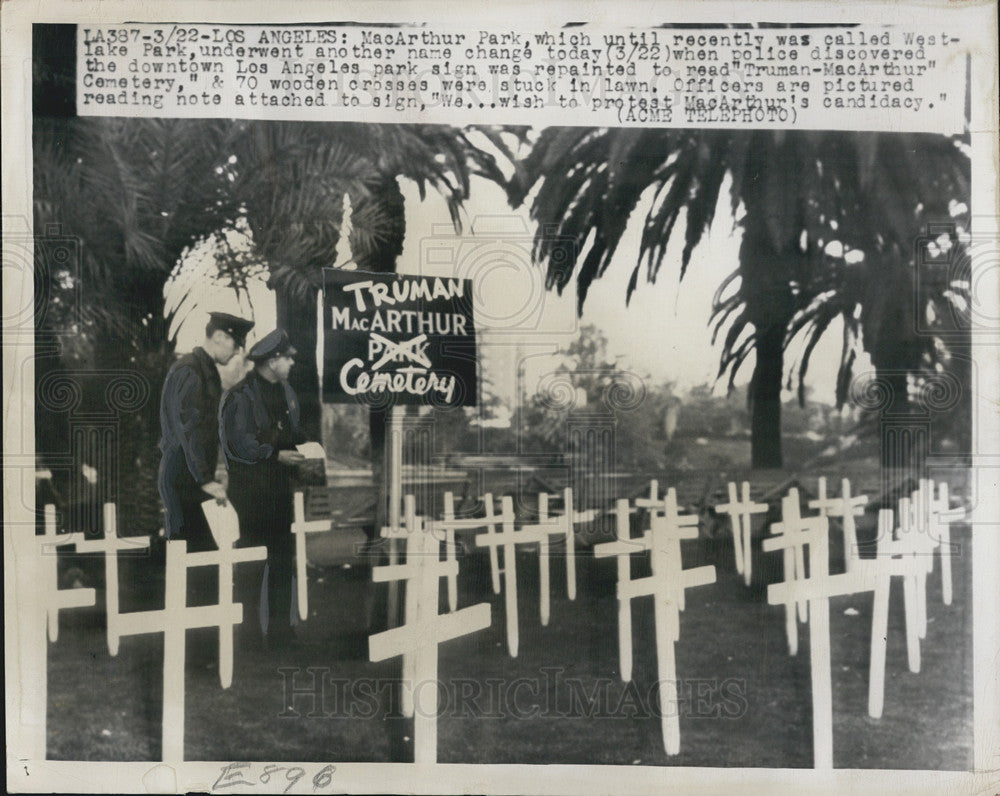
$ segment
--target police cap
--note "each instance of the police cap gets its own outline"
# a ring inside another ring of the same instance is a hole
[[[215,330],[220,330],[230,335],[239,346],[244,346],[247,334],[254,326],[254,322],[231,314],[220,312],[209,312],[209,321],[206,332],[209,337]]]
[[[290,341],[286,332],[281,329],[276,329],[265,336],[250,349],[247,358],[254,362],[261,362],[276,356],[293,356],[297,353]]]

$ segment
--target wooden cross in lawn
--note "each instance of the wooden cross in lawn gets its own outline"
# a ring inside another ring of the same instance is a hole
[[[841,518],[843,536],[845,564],[846,570],[850,572],[859,558],[855,516],[863,516],[868,500],[868,495],[851,496],[850,480],[843,477],[841,495],[837,498],[827,496],[827,483],[825,475],[818,478],[818,498],[807,503],[810,508],[819,510],[823,516]]]
[[[637,498],[634,502],[636,509],[646,509],[651,512],[664,511],[664,501],[658,498],[658,482],[655,478],[650,480],[649,494],[647,498]]]
[[[239,539],[238,520],[235,510],[230,503],[220,507],[213,499],[202,504],[218,547],[217,551],[188,554],[186,560],[188,568],[199,566],[218,566],[218,606],[227,611],[233,604],[234,564],[267,559],[267,550],[265,546],[241,548],[234,547]],[[224,689],[229,688],[232,682],[233,650],[233,640],[232,625],[219,625],[219,670],[220,684]],[[300,582],[300,595],[304,577]]]
[[[738,573],[743,575],[745,584],[749,587],[752,577],[752,550],[751,546],[752,530],[752,515],[768,512],[768,504],[753,502],[750,495],[750,483],[744,480],[741,485],[741,498],[737,498],[737,488],[734,482],[728,482],[729,503],[717,505],[715,511],[729,514],[733,539],[736,569]]]
[[[564,535],[567,525],[572,533],[572,524],[548,518],[548,495],[542,492],[539,496],[539,524],[524,526],[511,536],[514,545],[521,543],[537,543],[539,547],[539,567],[540,589],[539,593],[540,621],[543,626],[547,626],[550,618],[550,576],[549,555],[550,545],[549,536],[553,534]],[[575,574],[575,565],[568,560],[566,568]],[[505,563],[508,556],[505,547]],[[566,580],[569,584],[569,573]]]
[[[58,589],[58,548],[76,545],[79,553],[79,545],[83,543],[84,537],[83,533],[57,534],[55,505],[47,504],[44,508],[44,535],[36,537],[40,559],[39,571],[41,583],[41,592],[44,596],[47,618],[48,637],[50,642],[54,643],[58,640],[59,626],[59,609],[94,606],[96,601],[96,593],[94,588],[82,588]]]
[[[836,575],[829,575],[829,531],[827,517],[798,518],[798,497],[796,493],[794,514],[783,513],[795,522],[785,533],[765,539],[763,545],[765,551],[783,550],[786,554],[785,581],[768,586],[768,603],[785,604],[787,617],[795,627],[793,603],[808,599],[808,609],[813,715],[814,767],[818,769],[831,769],[833,764],[832,735],[832,694],[830,648],[830,623],[829,597],[871,590],[875,587],[873,567],[856,567],[854,571]],[[800,565],[788,566],[789,552],[800,551],[808,545],[808,578]]]
[[[407,563],[373,568],[373,581],[407,580],[407,596],[412,592],[417,596],[413,601],[407,600],[407,614],[403,625],[369,637],[369,658],[374,662],[401,655],[412,660],[411,670],[403,672],[403,696],[409,693],[410,715],[414,715],[414,763],[435,763],[437,750],[438,684],[438,645],[444,642],[488,627],[491,622],[491,607],[489,603],[482,603],[443,615],[439,614],[439,578],[458,568],[457,560],[440,561],[440,541],[423,530],[415,515],[415,501],[409,494],[405,499],[406,524],[413,531],[407,538]]]
[[[948,482],[939,482],[937,496],[932,505],[930,529],[932,537],[938,541],[938,547],[941,558],[942,574],[942,599],[944,604],[949,606],[952,602],[953,592],[951,558],[953,554],[950,533],[950,523],[965,519],[966,513],[962,507],[951,508]]]
[[[908,668],[915,673],[920,671],[920,652],[916,606],[917,589],[916,582],[925,567],[906,540],[894,539],[894,512],[890,509],[881,509],[878,516],[878,534],[876,558],[859,561],[859,568],[872,571],[874,583],[868,710],[871,717],[879,718],[883,711],[886,649],[888,630],[888,612],[892,577],[902,577],[904,586],[904,610]],[[901,502],[901,513],[909,512],[909,508]]]
[[[631,538],[630,515],[634,510],[630,508],[628,499],[618,499],[615,507],[617,541],[598,544],[594,546],[594,558],[615,556],[617,560],[617,579],[619,585],[631,581],[631,554],[649,549],[651,543],[650,536],[651,531],[646,531],[643,536],[635,539]],[[618,601],[618,640],[620,675],[623,682],[629,682],[632,678],[633,654],[632,639],[631,600],[623,598],[619,592]]]
[[[627,501],[617,503],[618,541],[595,545],[595,557],[618,556],[619,642],[620,661],[623,680],[631,678],[631,616],[625,620],[629,632],[627,637],[621,623],[633,598],[651,596],[654,600],[654,620],[659,684],[661,688],[661,726],[665,751],[672,756],[680,752],[680,731],[677,705],[676,665],[674,645],[679,637],[679,611],[684,609],[684,596],[686,589],[715,582],[716,576],[714,565],[683,569],[680,544],[681,539],[697,538],[698,516],[682,516],[678,510],[675,490],[670,488],[663,502],[663,513],[655,509],[651,515],[651,528],[639,539],[629,539]],[[652,575],[642,578],[631,580],[629,554],[649,549],[651,555]]]
[[[765,540],[764,551],[781,549],[783,554],[783,570],[785,582],[792,582],[806,578],[804,546],[808,538],[806,534],[816,531],[820,527],[829,528],[825,517],[802,517],[800,513],[799,495],[797,488],[792,488],[782,500],[782,521],[770,526],[770,532],[784,538],[785,542],[774,542],[773,538]],[[796,610],[798,614],[798,621],[806,622],[808,619],[806,598],[800,596],[785,603],[786,631],[790,655],[795,656],[798,650],[798,632],[796,618]]]
[[[166,587],[164,609],[109,615],[109,636],[114,655],[117,651],[119,637],[163,632],[164,636],[162,758],[167,762],[183,760],[186,636],[187,629],[217,627],[231,639],[233,626],[242,623],[242,604],[232,602],[231,567],[238,561],[260,560],[266,557],[266,550],[261,547],[239,549],[231,548],[207,552],[187,553],[185,540],[171,540],[166,543]],[[221,575],[228,568],[230,572],[228,597],[221,604],[192,607],[186,606],[187,570],[197,566],[219,566]],[[220,661],[220,680],[225,689],[231,683],[232,665],[230,661]]]
[[[901,551],[916,558],[920,564],[913,576],[904,580],[904,598],[912,603],[918,638],[925,639],[927,627],[926,592],[927,577],[933,566],[933,555],[938,543],[930,534],[930,496],[924,487],[913,492],[910,498],[901,498],[899,502],[899,512],[896,537]],[[919,664],[915,671],[919,671]]]
[[[100,553],[104,555],[105,573],[105,605],[108,652],[113,656],[117,654],[119,638],[114,629],[119,615],[119,584],[118,555],[119,551],[135,551],[141,549],[149,549],[150,537],[119,537],[117,531],[116,504],[107,502],[103,508],[104,535],[102,539],[85,540],[78,543],[76,548],[79,553]]]
[[[908,532],[913,532],[911,542],[916,553],[922,557],[928,575],[933,571],[934,550],[937,550],[941,557],[942,573],[942,599],[945,605],[950,605],[952,600],[952,587],[950,523],[964,518],[965,512],[961,508],[951,509],[947,483],[940,483],[935,497],[935,483],[929,479],[920,479],[918,489],[911,494],[911,520]]]
[[[291,527],[291,531],[295,536],[295,548],[297,595],[299,617],[302,622],[306,621],[308,616],[308,597],[306,563],[306,534],[311,533],[327,532],[331,530],[331,521],[327,519],[307,521],[305,517],[304,496],[300,490],[294,493],[294,517]]]
[[[485,528],[488,535],[494,534],[496,524],[501,520],[494,515],[493,495],[487,492],[483,497],[485,508],[485,517],[455,519],[454,500],[452,492],[448,491],[444,495],[444,513],[442,521],[434,523],[434,528],[444,530],[447,560],[454,560],[456,551],[455,532],[462,530],[476,530]],[[490,546],[489,550],[492,584],[494,594],[500,594],[500,570],[497,550],[496,546]],[[457,607],[457,577],[449,574],[447,584],[449,610],[454,611]]]
[[[573,491],[571,487],[566,487],[563,491],[562,496],[564,509],[563,514],[556,517],[549,517],[549,495],[544,493],[539,495],[539,524],[555,521],[558,527],[550,532],[565,536],[566,551],[566,569],[567,595],[570,600],[576,600],[576,566],[575,525],[593,523],[599,514],[597,510],[592,509],[580,511],[574,509]]]
[[[504,552],[503,563],[506,632],[509,654],[517,658],[519,642],[517,588],[516,545],[521,544],[539,544],[539,563],[541,612],[543,621],[547,621],[547,611],[549,592],[548,550],[549,526],[529,526],[520,530],[515,530],[512,502],[510,496],[503,496],[501,503],[501,516],[502,532],[496,533],[490,532],[476,536],[476,546],[496,548],[502,547]]]

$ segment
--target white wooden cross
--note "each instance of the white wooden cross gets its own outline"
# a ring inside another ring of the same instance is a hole
[[[294,517],[291,527],[291,531],[295,536],[295,547],[297,596],[299,619],[304,622],[308,617],[308,597],[306,563],[306,533],[313,533],[326,532],[331,530],[331,523],[329,519],[307,521],[305,517],[304,502],[304,495],[300,490],[294,493]]]
[[[550,594],[549,535],[554,534],[563,535],[566,524],[572,530],[572,523],[562,523],[555,519],[548,519],[548,495],[543,493],[539,495],[539,524],[524,526],[511,536],[514,545],[521,543],[537,543],[539,547],[539,576],[540,582],[539,601],[541,625],[547,626],[550,618]],[[508,555],[505,547],[505,563]],[[568,562],[568,568],[574,566]]]
[[[595,556],[618,555],[619,573],[617,595],[620,602],[628,606],[633,598],[652,595],[654,599],[654,621],[657,653],[658,679],[661,689],[661,726],[665,751],[671,756],[680,752],[680,730],[677,703],[676,667],[674,644],[679,638],[679,611],[684,610],[684,594],[686,589],[715,582],[716,574],[714,566],[683,569],[680,544],[681,539],[697,538],[697,516],[683,516],[678,512],[675,489],[670,488],[663,502],[664,512],[654,510],[651,515],[651,527],[640,539],[630,540],[627,535],[627,505],[618,504],[618,541],[596,545],[594,549]],[[635,552],[648,549],[651,554],[652,575],[642,578],[631,580],[626,551]],[[628,662],[620,651],[626,646],[631,647],[632,638],[625,639],[619,627],[620,659],[623,676]],[[619,619],[625,612],[619,610]]]
[[[501,514],[502,532],[496,533],[490,532],[476,536],[476,546],[503,547],[504,559],[503,565],[506,631],[509,655],[517,658],[519,643],[516,554],[516,546],[519,544],[538,543],[539,549],[540,600],[542,604],[540,611],[545,619],[548,601],[549,583],[548,550],[549,526],[531,526],[515,531],[512,501],[509,496],[503,496],[501,503]]]
[[[926,637],[927,625],[927,605],[926,588],[928,575],[933,568],[933,554],[938,545],[937,539],[932,536],[930,528],[931,495],[928,487],[924,486],[912,493],[910,498],[901,498],[899,502],[899,513],[897,531],[897,539],[902,550],[918,559],[921,566],[917,567],[914,575],[904,581],[904,595],[912,598],[912,602],[918,637],[922,639]]]
[[[932,533],[933,515],[937,507],[934,491],[934,482],[929,479],[920,479],[918,488],[911,493],[911,508],[913,512],[914,529],[923,537],[915,543],[920,553],[926,556],[924,560],[926,570],[929,574],[933,571],[934,551],[938,549],[940,542],[940,538]]]
[[[632,539],[630,528],[630,508],[628,499],[618,499],[616,503],[616,533],[617,541],[598,544],[594,546],[594,558],[615,556],[617,560],[617,576],[619,584],[629,582],[631,578],[631,554],[649,549],[649,530],[640,538]],[[622,682],[631,681],[633,662],[631,600],[618,598],[618,631],[619,669]]]
[[[444,495],[444,510],[443,521],[433,523],[433,528],[445,531],[446,560],[453,560],[456,553],[455,532],[461,530],[474,530],[485,528],[488,534],[494,534],[496,524],[500,521],[494,514],[493,494],[487,493],[482,497],[485,507],[485,516],[481,518],[469,518],[455,519],[453,492],[448,491]],[[500,594],[500,573],[497,546],[489,546],[489,552],[492,583],[494,594]],[[449,610],[454,611],[457,607],[457,577],[449,574],[447,584]]]
[[[917,533],[912,541],[918,554],[922,556],[928,573],[933,572],[933,554],[936,549],[941,556],[942,574],[942,599],[945,605],[950,605],[952,600],[952,587],[950,523],[964,518],[965,512],[962,508],[951,509],[947,483],[943,482],[937,485],[937,495],[935,495],[935,483],[929,479],[921,479],[918,488],[911,494],[912,524]]]
[[[634,502],[636,509],[646,509],[651,512],[664,511],[664,502],[658,498],[658,481],[651,478],[648,498],[637,498]]]
[[[267,549],[264,545],[247,548],[235,548],[239,538],[238,516],[232,504],[219,505],[212,499],[201,504],[218,547],[217,551],[188,554],[186,561],[188,568],[199,566],[216,566],[218,570],[218,606],[225,611],[233,605],[234,565],[238,563],[267,559]],[[232,682],[233,652],[233,634],[231,625],[219,625],[219,675],[222,688],[228,689]]]
[[[729,502],[715,507],[717,512],[729,513],[734,546],[736,571],[743,576],[745,584],[749,586],[752,579],[752,550],[751,546],[752,528],[752,515],[768,512],[768,504],[753,502],[750,495],[750,483],[744,480],[741,485],[741,498],[737,498],[737,488],[734,482],[728,482]]]
[[[191,607],[186,605],[188,568],[199,566],[219,566],[221,572],[238,561],[259,560],[267,556],[264,548],[224,549],[209,552],[187,553],[185,540],[169,540],[166,545],[165,609],[117,614],[114,623],[114,646],[117,651],[118,637],[162,632],[164,636],[162,759],[167,762],[183,761],[186,637],[187,629],[217,627],[231,636],[233,626],[242,623],[242,605],[231,601],[232,588],[230,578],[229,599],[222,604]],[[220,678],[224,688],[231,679],[231,659],[228,673],[224,673],[220,663]],[[109,635],[113,633],[109,614]]]
[[[539,524],[555,523],[554,527],[550,529],[550,533],[564,535],[566,548],[566,571],[567,595],[570,600],[576,600],[576,566],[575,525],[593,522],[600,513],[596,510],[575,511],[574,507],[572,487],[565,487],[562,496],[564,506],[563,514],[556,517],[549,517],[549,503],[550,495],[542,492],[539,496]]]
[[[108,652],[113,656],[117,654],[119,638],[115,631],[117,619],[119,615],[119,590],[118,551],[132,551],[149,548],[150,537],[119,537],[117,531],[116,505],[112,503],[105,503],[103,510],[104,535],[102,539],[85,540],[77,544],[77,551],[83,553],[103,553],[105,568],[105,600]]]
[[[785,581],[768,586],[768,602],[773,605],[783,603],[794,627],[795,622],[792,603],[808,599],[808,610],[813,717],[814,768],[831,769],[833,764],[832,729],[832,687],[831,678],[829,597],[874,589],[874,561],[872,567],[857,567],[854,571],[836,575],[829,575],[829,556],[828,519],[824,516],[800,519],[795,512],[798,529],[765,539],[763,545],[765,551],[783,550],[786,554],[794,549],[799,550],[808,545],[808,578],[801,566],[784,568]],[[798,508],[798,497],[796,493],[794,508]]]
[[[894,538],[894,512],[890,509],[881,509],[878,515],[878,534],[876,558],[859,561],[859,568],[873,573],[874,586],[869,683],[868,712],[871,717],[879,718],[883,712],[886,649],[888,630],[888,611],[892,577],[902,577],[904,584],[904,611],[908,666],[911,672],[920,672],[920,650],[915,608],[916,589],[913,584],[925,565],[905,542]],[[909,510],[904,504],[903,511]]]
[[[802,517],[800,513],[799,495],[797,488],[792,488],[786,496],[782,498],[782,521],[770,526],[770,532],[784,538],[785,542],[775,542],[773,538],[766,540],[770,545],[765,544],[764,550],[781,549],[783,554],[783,569],[785,582],[793,582],[806,578],[804,547],[808,538],[805,534],[813,532],[820,528],[829,528],[825,517]],[[790,600],[785,603],[786,632],[790,655],[795,656],[798,650],[798,635],[796,612],[798,613],[798,621],[808,622],[807,602],[804,596],[796,596],[794,600]]]
[[[404,624],[369,637],[369,659],[375,662],[399,655],[412,657],[413,663],[411,673],[404,672],[402,694],[409,693],[414,717],[414,763],[436,763],[437,755],[438,680],[438,647],[441,643],[488,627],[491,622],[491,607],[489,603],[482,603],[446,614],[439,614],[439,577],[458,567],[457,561],[440,561],[439,539],[417,527],[413,497],[407,495],[405,508],[408,525],[413,531],[407,539],[407,563],[373,568],[373,579],[377,582],[406,579],[408,593],[412,591],[417,595],[412,615],[406,616]]]
[[[940,482],[938,486],[937,497],[933,504],[931,515],[931,536],[938,541],[938,547],[941,558],[942,574],[942,600],[945,605],[951,605],[953,595],[950,526],[951,522],[959,521],[965,518],[966,512],[962,507],[952,509],[950,505],[949,487],[947,482]]]
[[[96,601],[95,588],[58,589],[58,548],[76,544],[79,552],[79,546],[84,540],[83,533],[57,534],[55,505],[47,504],[44,509],[44,535],[36,537],[40,559],[39,565],[40,589],[45,601],[49,642],[55,643],[58,639],[59,627],[59,609],[94,606]]]
[[[847,571],[851,571],[859,557],[855,517],[864,515],[864,507],[868,502],[868,495],[863,495],[852,497],[849,479],[843,478],[840,498],[828,497],[826,477],[821,475],[818,480],[818,498],[807,503],[810,508],[819,510],[823,516],[841,518],[843,536],[845,564]]]

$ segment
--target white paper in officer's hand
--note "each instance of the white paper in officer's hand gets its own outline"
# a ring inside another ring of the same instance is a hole
[[[325,451],[321,444],[314,441],[310,441],[296,446],[296,450],[307,459],[325,459]]]
[[[204,514],[217,545],[221,549],[231,547],[239,538],[239,522],[237,513],[231,503],[220,504],[214,499],[203,501],[202,506]]]

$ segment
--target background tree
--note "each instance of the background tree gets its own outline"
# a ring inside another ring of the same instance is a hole
[[[575,276],[580,313],[592,282],[609,268],[631,215],[648,189],[651,200],[625,300],[631,296],[644,265],[649,281],[656,280],[678,221],[684,228],[684,245],[678,271],[682,279],[693,251],[713,222],[723,184],[728,181],[731,213],[743,231],[733,296],[717,301],[716,329],[726,328],[719,375],[729,372],[730,380],[753,353],[755,361],[750,387],[752,463],[756,467],[781,467],[780,400],[786,350],[797,314],[807,312],[831,273],[830,243],[871,253],[861,277],[839,271],[848,281],[840,286],[843,312],[811,314],[809,352],[835,316],[846,313],[853,321],[855,306],[865,306],[865,280],[884,279],[876,264],[905,255],[927,218],[945,218],[949,199],[968,195],[968,159],[954,141],[944,136],[790,131],[662,130],[550,128],[542,132],[507,187],[511,205],[520,206],[537,186],[530,213],[538,224],[533,253],[537,261],[547,265],[547,286],[562,291]],[[887,310],[869,310],[869,318],[887,319],[881,338],[887,350],[897,350],[906,332]],[[853,359],[845,353],[840,380],[846,383]],[[799,365],[803,374],[809,362],[807,355]]]
[[[80,296],[76,312],[98,365],[124,366],[138,353],[167,350],[167,340],[163,306],[163,285],[186,246],[226,224],[234,204],[219,170],[233,147],[232,131],[223,123],[173,119],[59,118],[37,117],[34,126],[34,227],[76,240],[80,259],[74,263],[41,262],[41,277],[56,294],[72,281]],[[46,324],[59,321],[56,315],[42,315],[40,331],[48,331]]]

